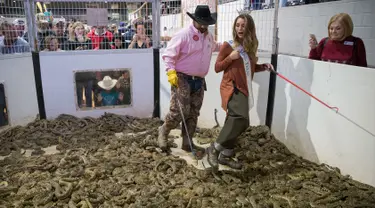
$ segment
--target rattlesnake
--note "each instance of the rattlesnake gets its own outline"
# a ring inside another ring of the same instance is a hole
[[[133,207],[266,207],[332,207],[336,206],[351,207],[360,205],[364,207],[375,207],[375,188],[358,182],[340,174],[338,169],[312,163],[293,154],[270,133],[268,128],[264,126],[249,127],[239,138],[235,148],[237,159],[244,163],[242,171],[220,171],[214,175],[209,171],[195,169],[184,160],[171,155],[162,154],[157,151],[157,128],[163,123],[157,119],[143,119],[106,113],[100,118],[79,118],[69,115],[61,115],[55,120],[37,120],[25,126],[8,129],[0,133],[1,150],[0,154],[13,153],[0,162],[0,207],[34,207],[54,207],[85,208],[98,207],[102,208]],[[33,155],[27,158],[21,149],[33,148],[41,153],[41,147],[56,145],[60,152],[52,155]],[[216,139],[221,127],[216,126],[212,129],[200,129],[198,136],[206,136],[210,140]],[[122,137],[113,134],[122,132]],[[173,138],[168,141],[173,146]]]

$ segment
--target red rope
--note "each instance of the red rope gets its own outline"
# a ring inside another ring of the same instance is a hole
[[[271,71],[275,73],[280,77],[291,84],[305,93],[319,102],[328,108],[332,110],[335,110],[336,112],[336,114],[339,110],[339,108],[337,107],[333,107],[327,104],[316,97],[314,96],[310,93],[303,89],[299,86],[288,79],[282,75],[275,71],[271,70]]]

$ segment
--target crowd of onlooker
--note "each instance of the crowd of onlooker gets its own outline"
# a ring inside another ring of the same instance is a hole
[[[134,48],[148,48],[152,47],[152,20],[145,18],[139,18],[134,20],[126,25],[124,21],[118,24],[100,25],[91,26],[83,22],[75,19],[69,20],[62,18],[47,19],[42,12],[36,15],[36,41],[39,51],[54,51],[67,50],[65,51],[80,50],[121,49]],[[12,22],[4,20],[0,21],[0,54],[24,53],[30,51],[30,43],[29,36],[24,20],[17,19]]]

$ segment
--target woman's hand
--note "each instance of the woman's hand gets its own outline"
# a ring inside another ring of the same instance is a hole
[[[141,34],[140,36],[139,34],[139,40],[145,42],[146,40],[146,35],[145,34]]]
[[[139,39],[138,35],[136,34],[134,34],[133,38],[133,42],[137,42]]]
[[[235,60],[241,57],[240,56],[240,55],[238,51],[234,50],[233,50],[229,56],[231,60]]]
[[[315,35],[310,35],[309,45],[311,49],[315,49],[318,45],[317,39],[316,39]]]
[[[274,68],[272,64],[268,63],[264,63],[263,65],[262,63],[262,67],[264,71],[266,70],[270,71],[275,69]]]

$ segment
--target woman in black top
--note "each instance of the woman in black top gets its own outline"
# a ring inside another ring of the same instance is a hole
[[[91,50],[92,48],[92,43],[90,39],[85,35],[87,35],[83,23],[79,22],[75,22],[71,28],[69,32],[69,38],[66,44],[66,50]]]
[[[145,22],[139,21],[135,23],[136,33],[133,37],[133,39],[131,43],[128,48],[130,49],[137,48],[150,48],[150,38],[147,37],[146,34],[144,23]]]

